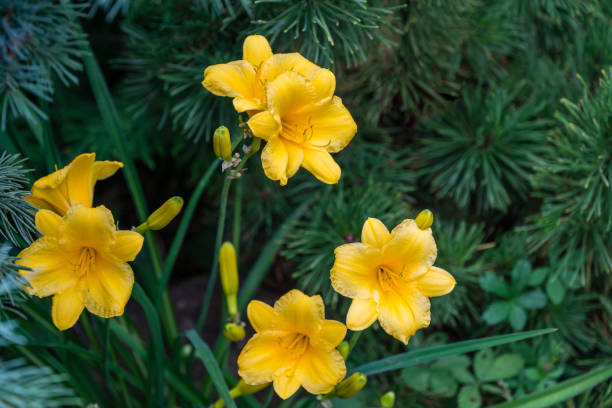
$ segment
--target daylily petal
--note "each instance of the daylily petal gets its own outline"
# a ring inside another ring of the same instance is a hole
[[[204,79],[201,84],[213,94],[220,96],[234,97],[255,98],[263,101],[264,94],[262,85],[257,81],[255,70],[251,64],[246,61],[240,60],[230,62],[226,64],[218,64],[207,67],[204,73]]]
[[[284,142],[278,137],[267,142],[261,154],[262,167],[267,177],[273,180],[279,180],[281,185],[286,185],[287,179],[286,171],[288,162],[288,153]]]
[[[347,314],[346,320],[347,326],[350,330],[357,331],[364,330],[374,323],[378,318],[377,303],[372,299],[353,299],[353,300]]]
[[[59,293],[75,285],[78,280],[78,274],[74,272],[72,263],[70,258],[60,249],[56,238],[52,237],[42,237],[35,241],[27,248],[21,251],[18,255],[18,259],[15,263],[33,270],[20,270],[19,272],[29,283],[32,288],[25,288],[32,294],[41,297],[43,297]]]
[[[287,151],[288,158],[285,173],[287,179],[293,177],[302,165],[304,155],[302,147],[299,145],[290,141],[283,140]]]
[[[243,47],[243,59],[251,64],[256,70],[267,60],[273,55],[272,50],[266,38],[260,35],[250,35],[244,40]]]
[[[309,145],[322,148],[332,153],[336,153],[340,151],[349,144],[357,131],[357,125],[349,112],[343,104],[339,97],[334,96],[330,102],[322,106],[320,110],[313,114],[311,119],[312,129],[312,136],[309,141]]]
[[[323,394],[331,391],[335,385],[341,381],[346,375],[346,368],[344,358],[336,349],[328,350],[316,347],[310,347],[308,351],[302,357],[295,371],[295,375],[303,387],[309,392],[313,394]]]
[[[393,290],[381,293],[378,303],[379,321],[383,329],[389,334],[406,344],[411,336],[419,329],[428,326],[430,322],[430,304],[428,298],[424,296],[412,285],[406,285],[401,288],[401,294]]]
[[[35,218],[35,222],[36,228],[40,231],[42,235],[51,237],[56,236],[58,232],[58,228],[62,220],[62,218],[54,212],[50,210],[45,209],[41,209],[36,213]]]
[[[266,88],[266,93],[268,108],[273,115],[277,115],[284,119],[287,118],[293,118],[297,116],[302,115],[313,108],[315,99],[314,90],[311,84],[309,84],[305,78],[294,72],[289,71],[282,74],[269,83]]]
[[[256,111],[265,109],[265,105],[260,99],[256,98],[235,97],[233,100],[233,105],[236,111],[239,112],[252,111]]]
[[[433,297],[445,295],[451,292],[456,284],[455,280],[449,272],[437,267],[431,266],[426,273],[417,279],[417,285],[420,292],[427,297]]]
[[[91,154],[82,154],[75,158],[70,165],[66,181],[69,199],[71,205],[81,204],[86,207],[92,207],[93,195],[95,181],[93,175],[93,168],[95,160],[95,154]]]
[[[247,343],[242,350],[238,358],[238,372],[241,378],[249,385],[257,385],[272,381],[274,374],[284,369],[287,363],[286,354],[279,345],[278,338],[273,335],[268,335],[260,333],[256,333]]]
[[[114,220],[111,212],[103,206],[99,206],[95,208],[88,208],[81,205],[76,205],[69,209],[58,229],[58,240],[60,247],[69,252],[84,247],[94,248],[99,251],[106,251],[112,243],[115,230]]]
[[[55,326],[60,330],[65,330],[71,328],[77,321],[84,308],[84,297],[82,288],[78,285],[76,285],[53,296],[52,307],[52,320]]]
[[[295,375],[291,372],[284,372],[274,376],[273,382],[273,386],[275,391],[279,397],[283,399],[287,399],[297,391],[300,387],[300,383]]]
[[[437,254],[437,249],[435,241],[432,234],[431,229],[423,230],[419,229],[414,220],[405,220],[391,231],[392,239],[383,246],[383,257],[389,260],[388,265],[392,267],[396,272],[401,273],[402,277],[407,280],[415,279],[424,274],[434,264]]]
[[[320,296],[311,296],[306,295],[300,291],[295,289],[290,291],[277,300],[274,305],[274,309],[281,320],[283,327],[297,332],[308,333],[314,332],[320,320],[324,318],[324,306]]]
[[[264,111],[254,115],[249,119],[247,123],[253,134],[255,136],[267,141],[274,139],[278,136],[281,126],[280,122],[274,116],[270,111]]]
[[[354,298],[368,298],[372,297],[372,289],[376,284],[376,260],[379,253],[376,249],[367,246],[361,243],[350,243],[339,246],[335,250],[335,261],[330,273],[331,282],[334,289],[339,293],[347,297]]]
[[[313,337],[310,341],[314,340],[312,343],[329,350],[333,349],[343,341],[346,335],[346,327],[343,323],[333,320],[322,320],[320,323],[320,327],[318,335]]]
[[[304,155],[302,166],[315,176],[316,178],[325,183],[330,184],[335,184],[339,181],[341,174],[341,170],[339,166],[328,152],[324,151],[308,149],[304,149],[303,153]]]
[[[361,238],[362,243],[370,245],[377,248],[380,248],[391,239],[391,235],[385,225],[379,219],[375,218],[368,218],[364,224],[362,229]]]
[[[70,206],[67,187],[65,181],[68,173],[70,165],[63,168],[52,173],[35,181],[31,189],[31,195],[24,198],[31,204],[41,209],[48,209],[56,212],[61,215],[65,213]]]
[[[95,161],[93,167],[93,176],[94,180],[103,180],[108,178],[114,175],[119,169],[123,167],[123,163],[116,161]]]
[[[86,278],[88,292],[85,298],[85,305],[90,312],[102,317],[107,318],[122,315],[126,304],[131,294],[134,281],[134,276],[131,267],[126,263],[120,263],[97,257],[94,269],[89,271]]]
[[[314,64],[298,53],[292,53],[284,54],[275,54],[262,65],[259,72],[260,73],[260,77],[264,82],[268,82],[272,81],[282,74],[289,71],[294,72],[304,77],[309,80],[312,80],[321,68]]]
[[[314,88],[315,94],[315,99],[318,104],[326,103],[327,101],[331,100],[335,91],[336,83],[335,77],[333,73],[327,69],[320,69],[314,76],[311,81]]]
[[[262,332],[268,330],[273,330],[278,329],[278,317],[274,309],[274,308],[263,302],[256,300],[252,300],[247,307],[247,314],[249,321],[256,332]]]
[[[111,247],[111,253],[121,262],[133,261],[136,257],[142,248],[144,238],[142,235],[134,231],[122,230],[124,231],[116,231],[113,236],[114,242]]]

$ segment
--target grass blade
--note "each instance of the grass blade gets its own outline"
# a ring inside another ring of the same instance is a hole
[[[204,364],[211,380],[228,408],[236,408],[235,403],[230,394],[227,386],[224,380],[221,370],[218,365],[211,350],[205,342],[200,337],[194,329],[187,331],[186,335],[194,347],[198,355]]]
[[[550,388],[528,395],[516,400],[494,406],[493,408],[545,408],[564,401],[577,395],[612,377],[612,365],[608,365],[593,370],[587,373],[565,381]]]
[[[404,368],[410,366],[436,360],[443,357],[471,352],[486,348],[514,342],[555,332],[557,329],[552,328],[514,333],[464,341],[451,344],[432,347],[424,349],[411,351],[361,365],[351,370],[347,376],[355,372],[360,372],[366,375],[371,375]]]

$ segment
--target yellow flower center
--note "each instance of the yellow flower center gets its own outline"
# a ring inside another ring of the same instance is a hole
[[[295,358],[299,358],[305,353],[309,346],[309,337],[301,333],[292,333],[286,335],[281,338],[281,345],[284,349],[292,354]]]
[[[313,134],[313,127],[310,123],[311,119],[310,117],[305,121],[293,121],[287,120],[283,118],[282,125],[281,136],[286,139],[294,142],[299,144],[303,144],[307,142],[312,138]]]
[[[84,247],[81,251],[78,261],[75,266],[75,271],[78,276],[86,276],[89,272],[94,270],[96,261],[96,251],[92,248]]]
[[[399,275],[395,273],[392,269],[386,266],[382,265],[377,267],[377,279],[380,287],[383,291],[387,292],[393,290],[397,285],[397,280],[401,279]]]

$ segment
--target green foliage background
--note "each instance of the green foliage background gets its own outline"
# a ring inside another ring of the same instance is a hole
[[[150,209],[174,195],[189,196],[206,169],[215,161],[210,141],[214,129],[223,123],[238,135],[238,120],[229,100],[213,96],[200,86],[204,67],[240,58],[243,37],[256,33],[267,36],[275,52],[297,51],[337,74],[338,92],[359,125],[357,137],[337,158],[344,172],[338,186],[323,186],[302,169],[284,189],[265,178],[257,157],[250,160],[245,179],[236,182],[242,194],[241,270],[246,273],[287,216],[307,200],[312,200],[304,214],[289,232],[257,294],[271,300],[295,285],[309,294],[322,293],[330,316],[342,320],[349,303],[330,289],[329,276],[335,246],[358,239],[364,219],[378,216],[389,228],[429,207],[436,215],[433,228],[439,252],[436,264],[450,271],[459,283],[452,294],[432,301],[432,325],[410,340],[410,349],[525,329],[556,327],[559,333],[488,352],[404,370],[402,376],[388,373],[372,378],[357,400],[364,406],[375,406],[382,391],[395,390],[399,407],[473,407],[493,405],[544,389],[606,362],[612,352],[612,186],[612,2],[604,0],[164,0],[98,0],[90,4],[52,0],[6,0],[0,3],[0,102],[1,106],[0,217],[4,238],[16,247],[32,239],[33,228],[28,206],[17,200],[32,180],[69,161],[79,153],[93,151],[102,159],[117,159],[119,153],[108,134],[83,68],[82,58],[94,52],[117,106],[129,156],[135,159]],[[174,297],[191,296],[197,304],[205,290],[181,292],[191,282],[201,282],[210,272],[222,177],[214,177],[197,208],[170,282]],[[56,386],[58,401],[76,402],[70,388],[85,402],[115,407],[122,397],[117,391],[107,398],[87,390],[59,363],[53,369],[66,377],[49,377],[38,397],[51,397]],[[351,356],[349,367],[406,350],[375,325]],[[118,176],[99,185],[96,199],[107,204],[125,223],[138,223],[125,182]],[[0,338],[11,338],[13,346],[1,348],[0,372],[24,370],[24,358],[37,365],[24,341],[2,324]],[[565,403],[569,407],[612,407],[612,386],[605,384]],[[177,229],[175,223],[158,235],[159,251],[165,255]],[[179,328],[190,329],[198,312],[187,309]],[[511,368],[495,377],[488,372],[495,363]],[[30,318],[24,327],[26,337],[37,337]],[[27,317],[17,308],[6,311],[12,320]],[[218,332],[219,321],[206,328]],[[238,201],[231,196],[230,213]],[[484,368],[479,356],[492,364]]]

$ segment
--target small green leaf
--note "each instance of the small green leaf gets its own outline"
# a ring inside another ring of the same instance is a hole
[[[548,274],[549,269],[546,267],[543,267],[533,270],[529,277],[528,281],[528,285],[531,286],[537,286],[541,284],[545,279]]]
[[[505,301],[497,301],[489,305],[485,311],[482,316],[486,323],[490,325],[497,324],[507,319],[509,315],[512,305]]]
[[[516,330],[522,330],[526,324],[527,316],[526,312],[521,306],[515,305],[511,310],[509,316],[509,320],[512,327]]]
[[[414,367],[408,367],[402,370],[402,377],[406,385],[411,388],[419,392],[423,392],[427,390],[429,385],[430,374],[426,368],[416,366]]]
[[[480,393],[478,387],[475,385],[465,385],[460,391],[457,398],[458,406],[460,408],[477,408],[481,407],[482,401]]]
[[[485,291],[493,293],[503,298],[506,298],[510,296],[510,289],[505,281],[502,277],[496,275],[491,272],[487,272],[485,275],[481,276],[480,281],[480,285]]]
[[[547,282],[546,291],[550,299],[553,304],[558,305],[562,302],[565,295],[565,288],[559,279],[553,278]]]
[[[525,287],[529,280],[531,273],[531,265],[527,259],[522,259],[517,261],[512,271],[512,288],[515,293],[520,293]]]
[[[433,373],[431,377],[431,390],[433,394],[439,395],[443,397],[451,397],[455,395],[457,391],[458,385],[457,381],[450,375],[448,371],[444,370],[444,371],[441,370]]]
[[[517,298],[517,302],[522,306],[527,309],[538,309],[543,308],[546,304],[547,300],[546,296],[542,291],[538,290],[535,290],[528,292],[521,295]]]
[[[476,375],[479,380],[483,380],[483,379],[492,366],[494,361],[493,357],[493,353],[491,349],[487,348],[480,351],[474,356],[474,371]]]
[[[484,381],[491,382],[509,378],[516,376],[522,368],[524,364],[524,360],[519,354],[507,353],[508,354],[503,354],[494,359],[493,363],[489,369],[480,380]]]

